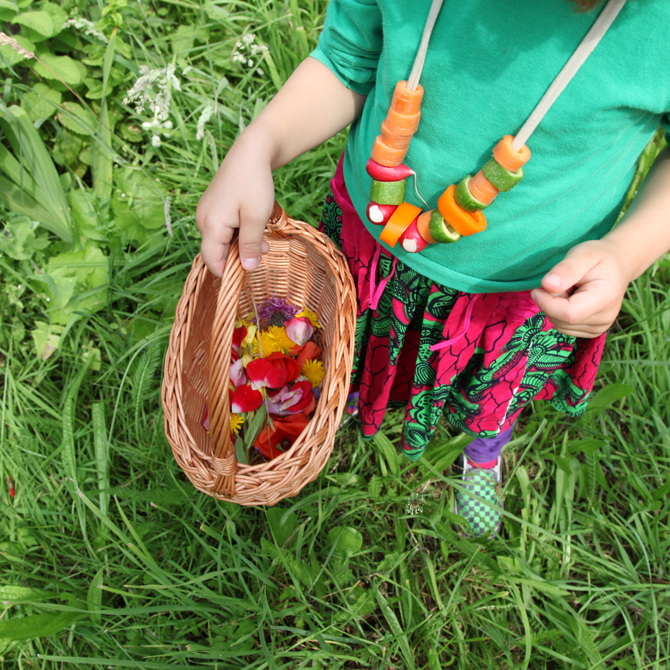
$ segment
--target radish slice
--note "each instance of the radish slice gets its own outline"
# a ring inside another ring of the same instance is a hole
[[[369,175],[375,180],[385,182],[399,181],[415,174],[413,170],[403,163],[393,167],[388,167],[380,164],[372,159],[369,159],[366,165],[366,169]]]
[[[397,205],[390,205],[378,204],[374,202],[369,202],[367,209],[367,216],[369,221],[377,225],[385,225],[397,208]]]
[[[428,242],[422,237],[417,226],[417,220],[416,218],[403,233],[400,238],[400,242],[403,249],[408,252],[413,253],[421,252],[428,246]]]

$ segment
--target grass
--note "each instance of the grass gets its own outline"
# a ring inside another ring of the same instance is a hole
[[[403,415],[391,412],[378,438],[365,444],[350,427],[338,439],[326,470],[298,496],[270,508],[242,508],[197,494],[177,467],[164,436],[159,394],[161,370],[174,307],[198,244],[193,215],[197,200],[240,128],[258,112],[315,41],[326,3],[272,0],[198,5],[187,0],[159,5],[109,6],[122,14],[117,33],[130,51],[118,58],[110,109],[118,116],[112,145],[119,165],[143,170],[171,195],[173,238],[159,230],[140,242],[122,242],[111,233],[100,245],[110,265],[103,307],[61,325],[57,351],[43,360],[37,356],[31,332],[49,317],[44,289],[35,274],[63,244],[51,235],[44,250],[30,249],[29,259],[0,256],[0,602],[0,667],[11,669],[348,668],[392,669],[503,668],[665,669],[670,665],[669,558],[670,340],[669,260],[663,259],[632,285],[609,338],[597,384],[598,393],[586,415],[574,422],[540,402],[523,415],[506,455],[504,539],[490,543],[465,540],[454,533],[452,507],[456,484],[450,466],[467,441],[444,423],[421,462],[411,463],[396,453]],[[173,97],[174,132],[158,147],[128,139],[145,118],[120,102],[142,63],[161,68],[173,60],[193,68]],[[340,136],[282,169],[276,175],[278,199],[295,217],[315,221],[345,138]],[[221,61],[244,32],[253,32],[271,49],[264,76]],[[19,102],[31,83],[29,70],[14,66],[5,103]],[[56,117],[41,124],[40,131],[48,147],[61,147],[65,134]],[[196,31],[186,57],[173,53],[174,32],[181,25]],[[217,98],[219,108],[198,142],[195,129],[202,110]],[[80,177],[86,190],[93,185],[83,162],[59,170]],[[422,511],[411,515],[407,499],[424,495]],[[653,145],[645,155],[637,183],[659,146]],[[99,211],[114,207],[101,198]],[[94,19],[97,5],[86,9]]]

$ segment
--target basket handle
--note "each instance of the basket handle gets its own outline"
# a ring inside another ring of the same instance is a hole
[[[228,393],[232,342],[239,300],[244,282],[245,273],[239,257],[238,239],[236,235],[230,245],[217,298],[216,310],[211,331],[209,359],[209,379],[208,398],[210,429],[210,438],[212,445],[212,466],[217,475],[213,490],[227,497],[234,497],[237,466],[233,444],[230,433],[230,401]],[[288,232],[284,230],[288,221],[285,211],[275,202],[267,227],[276,237],[286,237]]]

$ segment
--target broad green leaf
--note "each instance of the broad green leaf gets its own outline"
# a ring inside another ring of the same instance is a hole
[[[101,621],[101,615],[99,611],[102,607],[102,591],[100,587],[103,582],[104,565],[98,571],[91,582],[87,594],[87,605],[88,609],[91,613],[90,616],[93,623],[100,625]]]
[[[99,219],[97,213],[97,199],[95,195],[82,187],[73,189],[68,192],[67,198],[71,208],[71,214],[75,225],[80,236],[83,240],[88,239],[99,241],[105,241],[107,238],[106,232]]]
[[[52,323],[67,324],[75,312],[97,312],[105,306],[107,298],[107,285],[109,281],[109,260],[93,243],[87,243],[85,247],[79,251],[61,253],[49,259],[45,272],[37,278],[45,284],[45,292],[51,304],[49,311]]]
[[[52,36],[58,34],[62,29],[63,24],[67,21],[68,16],[66,11],[58,4],[50,2],[41,2],[40,8],[50,16],[53,24],[53,31]]]
[[[44,361],[56,351],[60,342],[60,335],[63,331],[63,326],[53,325],[40,321],[35,321],[36,328],[32,331],[33,341],[35,344],[35,350],[38,357]]]
[[[18,215],[8,221],[4,230],[0,232],[0,253],[3,253],[16,260],[27,260],[33,257],[36,251],[46,248],[50,242],[44,237],[36,237],[35,232],[39,226],[39,222],[31,219],[30,217]]]
[[[14,17],[13,22],[24,26],[34,33],[33,39],[45,39],[51,37],[54,33],[54,25],[51,17],[49,13],[42,11],[30,11]]]
[[[40,56],[42,63],[36,63],[34,68],[37,73],[47,79],[61,81],[74,88],[83,82],[87,74],[86,67],[81,63],[72,59],[68,56],[57,56],[53,54],[47,53]]]
[[[116,187],[112,197],[112,207],[117,225],[121,230],[126,241],[135,241],[140,244],[147,240],[150,231],[160,229],[165,223],[164,210],[163,190],[158,183],[148,178],[139,170],[127,168],[114,171]]]
[[[84,135],[91,135],[98,124],[98,122],[93,113],[78,103],[72,102],[64,102],[61,106],[61,110],[58,112],[57,117],[60,123],[71,131]]]
[[[49,118],[55,113],[62,98],[61,92],[51,88],[46,84],[39,82],[33,86],[32,90],[24,94],[22,103],[22,107],[26,110],[33,123],[39,119],[45,119]]]
[[[14,604],[16,602],[31,602],[40,601],[52,597],[58,596],[57,593],[16,585],[4,585],[0,587],[0,603],[6,606]]]
[[[266,514],[271,531],[277,545],[281,547],[285,547],[289,539],[293,533],[297,525],[297,515],[293,512],[289,512],[285,509],[271,507],[266,509]]]
[[[59,613],[54,613],[34,615],[11,619],[3,619],[0,623],[0,639],[23,640],[39,637],[46,637],[54,634],[69,626],[75,621],[81,618],[83,614],[71,612],[63,612]]]
[[[361,533],[356,528],[345,526],[339,526],[331,529],[328,534],[326,542],[328,549],[334,545],[335,549],[334,553],[348,557],[350,557],[360,551],[363,540]]]
[[[11,2],[10,0],[0,0],[0,21],[10,21],[19,11],[18,7],[15,2]]]
[[[248,449],[252,447],[263,429],[265,427],[267,415],[267,409],[264,403],[260,406],[246,430],[244,436],[245,445]]]
[[[615,383],[616,384],[611,384],[599,390],[590,400],[588,405],[589,409],[596,408],[606,408],[611,406],[617,401],[630,394],[634,393],[635,389],[627,385]]]
[[[33,213],[23,208],[17,210],[39,221],[47,228],[69,243],[73,240],[73,232],[66,199],[63,193],[59,177],[49,152],[26,111],[17,106],[5,107],[0,102],[0,111],[6,115],[0,121],[0,125],[16,155],[21,154],[20,168],[16,158],[7,156],[7,150],[0,156],[1,170],[16,184],[6,192],[0,183],[0,197],[6,200],[10,199],[15,202],[21,202],[25,191],[40,206],[41,210]],[[35,185],[31,187],[31,177]],[[34,204],[28,200],[28,204]]]
[[[22,61],[26,60],[26,56],[19,53],[10,46],[6,45],[2,45],[0,48],[0,69],[11,67]],[[21,34],[13,36],[19,44],[21,46],[30,52],[34,52],[35,46],[31,40]]]
[[[243,441],[241,437],[236,437],[234,444],[235,457],[238,463],[243,464],[248,464],[248,457],[246,448]]]

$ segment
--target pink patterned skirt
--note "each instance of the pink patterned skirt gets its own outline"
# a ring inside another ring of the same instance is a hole
[[[455,290],[434,282],[415,271],[383,249],[369,233],[355,211],[346,189],[340,162],[323,209],[319,227],[342,249],[357,284],[358,314],[353,381],[359,389],[358,419],[362,437],[371,438],[380,428],[387,408],[406,408],[402,439],[403,452],[412,460],[420,459],[443,413],[448,422],[474,437],[491,438],[512,425],[521,411],[534,399],[545,399],[572,418],[585,412],[603,351],[605,334],[593,339],[577,338],[559,333],[530,297],[530,291],[473,294]]]

